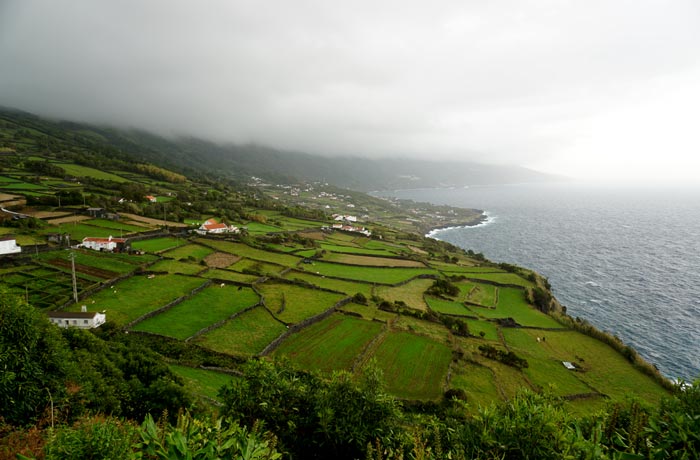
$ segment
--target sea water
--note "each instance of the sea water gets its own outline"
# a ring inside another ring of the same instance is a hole
[[[533,269],[549,278],[555,295],[571,316],[585,318],[597,327],[616,335],[657,366],[667,378],[700,379],[700,188],[634,189],[618,187],[605,188],[568,184],[522,184],[503,186],[485,186],[455,189],[427,189],[398,191],[383,194],[433,203],[483,209],[488,215],[487,221],[479,226],[452,228],[431,232],[430,236],[482,253],[491,260],[516,264]]]

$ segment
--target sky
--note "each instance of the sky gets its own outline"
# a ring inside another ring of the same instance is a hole
[[[71,1],[0,0],[0,104],[55,118],[146,129],[169,136],[195,136],[219,142],[254,143],[327,155],[405,157],[518,165],[594,182],[700,184],[700,3],[696,0],[555,0],[365,1],[167,0]]]

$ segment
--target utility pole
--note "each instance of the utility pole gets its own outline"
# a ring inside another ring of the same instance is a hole
[[[77,283],[75,269],[75,253],[71,251],[69,256],[71,260],[72,277],[73,295],[75,303],[77,304],[78,302]]]

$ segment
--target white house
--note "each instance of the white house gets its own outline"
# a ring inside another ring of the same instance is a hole
[[[82,312],[61,312],[49,312],[48,315],[50,321],[60,327],[68,328],[69,327],[74,327],[84,329],[97,328],[106,322],[106,313],[80,311]]]
[[[197,233],[204,234],[237,233],[239,229],[234,226],[229,226],[224,223],[220,223],[215,219],[208,219],[197,229]]]
[[[15,237],[5,237],[0,237],[0,255],[12,254],[21,253],[21,247],[17,243]]]
[[[82,242],[82,247],[95,250],[113,252],[115,249],[119,251],[123,251],[126,247],[126,243],[127,239],[123,238],[114,238],[110,235],[108,238],[92,237],[85,237]]]

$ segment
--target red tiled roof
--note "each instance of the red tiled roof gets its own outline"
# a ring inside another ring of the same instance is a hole
[[[213,223],[209,224],[205,223],[203,226],[206,230],[211,230],[218,229],[227,228],[227,225],[223,223]]]

